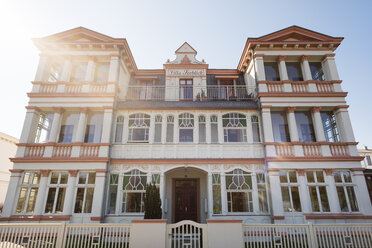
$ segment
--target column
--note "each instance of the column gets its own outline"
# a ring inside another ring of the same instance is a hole
[[[290,134],[290,138],[292,143],[294,142],[295,143],[293,146],[294,151],[294,155],[297,157],[298,156],[304,156],[302,145],[296,144],[297,143],[299,142],[299,137],[297,127],[294,110],[297,108],[293,107],[288,107],[287,110],[287,118],[288,126]]]
[[[111,133],[112,128],[113,112],[113,107],[104,107],[103,125],[102,130],[101,143],[105,145],[101,145],[99,151],[99,157],[108,157],[109,153],[109,148]],[[127,118],[123,119],[126,120]]]
[[[48,57],[44,54],[41,54],[39,60],[39,62],[37,70],[34,81],[36,82],[40,82],[48,80],[45,77],[45,76],[47,72]]]
[[[246,115],[247,131],[247,142],[249,143],[253,143],[253,133],[252,128],[251,115],[249,114]]]
[[[226,186],[225,172],[222,172],[221,175],[220,180],[221,178],[221,200],[222,214],[225,215],[228,213],[227,203]]]
[[[307,172],[303,169],[297,169],[298,175],[299,191],[301,204],[303,213],[310,213],[312,212],[309,194],[308,195],[307,188],[307,184],[305,176],[305,172]]]
[[[87,70],[85,78],[86,83],[87,82],[93,82],[95,78],[95,59],[96,61],[95,57],[91,56],[89,56],[89,62],[88,60]]]
[[[272,126],[271,113],[271,109],[270,111],[271,106],[261,106],[262,110],[262,124],[263,130],[264,142],[267,143],[274,142],[273,131]],[[267,157],[275,157],[276,155],[275,146],[272,144],[269,145],[265,144],[266,154]]]
[[[254,213],[258,213],[260,212],[259,205],[259,201],[258,190],[256,174],[257,173],[253,172],[251,177],[252,179],[252,193],[253,207],[253,211]]]
[[[310,56],[306,55],[302,55],[300,59],[302,72],[304,80],[305,81],[312,80],[311,69],[310,71],[309,61],[308,61]]]
[[[366,182],[363,171],[363,168],[355,168],[350,170],[352,170],[352,175],[353,179],[351,180],[357,185],[354,188],[357,199],[359,210],[361,212],[366,215],[372,215],[372,207],[371,202],[368,196],[369,196],[369,192],[367,187]]]
[[[280,77],[280,80],[283,81],[288,80],[288,76],[287,72],[286,65],[285,61],[287,56],[279,55],[277,61],[278,61],[278,65]]]
[[[331,213],[339,213],[341,212],[339,204],[337,192],[334,179],[333,174],[334,169],[325,169],[325,175],[326,173],[325,182],[326,182],[328,186],[327,189],[327,193],[330,209]]]
[[[268,169],[269,182],[270,188],[270,194],[272,205],[272,214],[274,218],[280,216],[284,216],[283,203],[281,189],[279,177],[279,170],[275,169]]]
[[[348,105],[341,105],[343,106],[338,106],[335,110],[336,120],[338,129],[339,129],[341,141],[344,142],[355,142],[355,138],[352,127],[351,122],[348,111]]]
[[[155,132],[155,114],[152,112],[150,115],[150,120],[149,135],[149,144],[155,143],[154,142]]]
[[[265,75],[264,62],[264,54],[255,54],[255,64],[257,76],[257,81],[265,81],[266,79]]]
[[[123,139],[123,144],[126,144],[128,141],[128,128],[129,118],[129,114],[127,113],[125,114],[124,115],[123,131],[123,136],[122,141]]]
[[[87,124],[88,108],[80,108],[80,112],[78,124],[76,134],[74,138],[75,140],[72,142],[77,142],[82,143],[84,142],[86,126]]]
[[[161,138],[161,142],[162,144],[166,144],[167,128],[167,114],[163,113],[162,116],[162,125]]]
[[[193,142],[194,144],[198,144],[199,142],[199,113],[194,113],[194,120],[193,137]]]
[[[326,141],[324,131],[323,125],[320,112],[321,108],[322,107],[315,107],[311,108],[313,122],[316,139],[317,142],[324,142]],[[322,156],[331,156],[329,145],[325,144],[322,144],[321,147],[321,152]]]
[[[27,111],[26,112],[26,116],[24,122],[22,131],[19,143],[33,143],[35,138],[38,123],[40,116],[40,109],[36,107],[30,106],[26,106]]]
[[[208,181],[208,188],[207,186],[208,191],[207,196],[208,194],[208,217],[209,219],[212,218],[213,212],[213,192],[212,177],[212,173],[210,172],[208,172],[207,179],[208,177],[207,183]]]
[[[50,170],[40,170],[41,175],[40,182],[37,195],[34,211],[34,215],[36,216],[41,215],[44,211],[45,200],[47,196],[47,187],[49,176]]]
[[[224,143],[224,131],[223,126],[222,115],[220,112],[218,115],[218,141],[220,144]]]
[[[92,209],[91,216],[91,220],[102,220],[103,208],[103,204],[105,203],[104,198],[105,181],[106,175],[107,170],[103,169],[99,169],[101,170],[96,170],[96,177],[94,191],[93,196]]]
[[[206,113],[205,118],[206,116],[206,143],[209,144],[211,143],[211,119],[210,121],[211,116],[210,113]]]
[[[120,63],[119,58],[120,60],[120,55],[111,55],[110,64],[109,74],[108,78],[108,82],[117,82],[118,80],[119,69]]]
[[[173,136],[174,140],[174,143],[179,143],[179,115],[180,114],[176,113],[174,115],[174,138]]]
[[[17,194],[18,186],[20,182],[22,176],[23,170],[19,170],[11,169],[10,171],[11,173],[6,196],[3,207],[2,213],[1,217],[10,217],[15,209],[16,207],[17,202],[18,198]]]
[[[53,120],[52,124],[51,131],[49,139],[49,142],[53,143],[57,142],[58,134],[60,128],[61,122],[62,113],[64,112],[64,109],[59,107],[55,108],[53,108],[54,112]]]
[[[326,80],[329,81],[336,80],[340,80],[336,65],[334,57],[335,57],[335,54],[333,53],[331,54],[326,54],[323,59],[322,63],[322,67],[325,75]]]
[[[69,170],[69,174],[68,183],[66,190],[65,201],[64,200],[63,214],[66,215],[72,215],[74,207],[73,205],[75,196],[75,189],[77,184],[77,180],[78,170]]]
[[[70,77],[72,69],[72,65],[71,58],[69,57],[67,57],[64,63],[63,69],[61,75],[61,81],[65,82],[69,82],[70,81]]]
[[[165,177],[164,172],[161,172],[160,177],[160,183],[159,190],[161,202],[162,206],[161,205],[162,211],[162,218],[164,218],[165,211],[164,213],[165,205],[165,187],[166,189],[165,181]]]

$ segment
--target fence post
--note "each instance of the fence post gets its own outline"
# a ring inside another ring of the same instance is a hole
[[[57,237],[56,248],[62,248],[63,246],[65,235],[66,227],[66,223],[64,222],[62,222],[60,227],[59,228],[57,235]]]
[[[309,247],[314,248],[318,247],[316,245],[316,232],[315,232],[313,224],[310,221],[308,224],[308,230],[309,228],[308,235],[308,239]]]

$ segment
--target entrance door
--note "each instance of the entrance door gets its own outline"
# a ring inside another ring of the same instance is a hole
[[[191,220],[197,222],[198,220],[198,204],[199,200],[198,191],[198,179],[174,179],[174,202],[173,206],[174,212],[174,222],[178,222],[184,220]]]

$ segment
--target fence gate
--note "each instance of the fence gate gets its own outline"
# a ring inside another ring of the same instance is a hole
[[[167,244],[167,248],[208,248],[207,241],[207,224],[200,224],[192,221],[185,220],[174,224],[167,224],[167,238],[168,236]]]

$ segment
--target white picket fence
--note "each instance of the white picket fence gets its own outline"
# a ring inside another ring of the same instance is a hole
[[[89,247],[106,248],[124,248],[135,247],[136,245],[130,242],[130,234],[132,225],[128,224],[31,224],[21,223],[23,224],[0,224],[0,248],[32,248],[60,248],[64,247],[81,248]],[[255,224],[247,225],[242,226],[243,234],[244,248],[372,248],[372,224],[334,224],[330,225],[322,224],[314,225],[310,224],[296,225],[264,224]],[[208,248],[207,224],[200,224],[185,221],[175,224],[167,224],[168,241],[167,244],[169,248]],[[223,234],[226,238],[229,234],[229,229]],[[144,233],[142,238],[146,238],[146,233]]]

